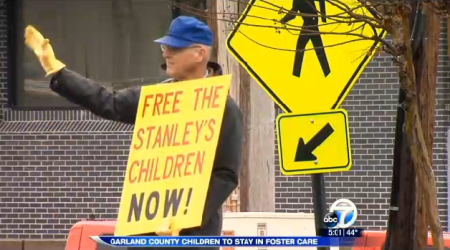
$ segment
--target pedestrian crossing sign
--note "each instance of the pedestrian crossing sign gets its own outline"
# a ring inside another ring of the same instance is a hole
[[[251,0],[234,29],[230,34],[227,41],[228,50],[265,90],[272,98],[285,112],[308,113],[339,108],[364,69],[374,56],[379,45],[378,38],[384,38],[386,31],[371,26],[368,22],[358,22],[348,13],[347,8],[351,9],[355,14],[363,15],[369,18],[375,15],[357,0],[344,0],[337,2],[322,0]]]

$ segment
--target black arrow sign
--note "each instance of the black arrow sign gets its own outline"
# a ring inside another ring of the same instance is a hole
[[[311,153],[326,140],[334,131],[332,127],[328,122],[306,145],[302,137],[300,137],[297,149],[295,158],[295,162],[308,161],[313,161],[317,159],[317,157]]]

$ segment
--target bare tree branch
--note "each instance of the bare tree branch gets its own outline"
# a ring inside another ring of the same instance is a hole
[[[292,49],[288,49],[278,48],[266,45],[263,44],[255,40],[248,36],[244,33],[240,31],[237,32],[239,32],[248,39],[257,45],[267,48],[275,50],[286,51],[291,52],[295,52],[298,50]],[[347,41],[334,44],[321,47],[320,46],[318,47],[313,48],[309,49],[299,50],[300,51],[314,51],[315,49],[316,48],[325,48],[334,47],[342,45],[359,41],[363,41],[367,39],[360,38],[360,39],[353,40],[349,40]]]
[[[382,26],[376,23],[382,21],[362,15],[353,13],[353,10],[364,7],[362,5],[352,8],[344,8],[341,6],[338,7],[344,12],[333,15],[322,15],[327,18],[332,18],[335,22],[317,25],[311,25],[299,26],[287,24],[277,26],[276,24],[280,21],[258,16],[247,15],[247,18],[252,18],[274,22],[276,25],[263,25],[237,21],[240,14],[236,13],[216,13],[216,16],[223,15],[236,16],[236,18],[224,19],[217,17],[214,19],[221,21],[248,26],[262,28],[270,28],[276,30],[285,30],[292,34],[292,31],[306,31],[310,35],[339,35],[354,36],[355,40],[342,43],[340,45],[352,42],[367,40],[371,40],[382,43],[391,52],[397,55],[396,50],[390,43],[379,37],[376,30],[382,28]],[[321,31],[317,32],[314,28],[329,25],[345,25],[357,24],[362,23],[359,27],[350,29],[346,32],[342,32],[338,31],[334,32],[326,31]],[[173,5],[189,13],[199,14],[198,9],[184,4],[174,2]],[[279,9],[274,9],[259,5],[253,5],[252,8],[263,8],[270,11],[283,12],[283,7],[268,2],[269,5]],[[374,35],[370,36],[362,35],[366,24],[372,28]],[[295,15],[305,17],[320,17],[320,15],[295,13]],[[285,50],[265,45],[258,42],[258,45],[277,50]],[[209,15],[205,13],[201,18],[211,18],[211,12]],[[347,5],[339,0],[331,0],[337,2],[345,7]],[[339,20],[337,17],[344,19],[341,15],[346,15],[346,20]],[[242,2],[239,0],[228,0],[240,3]],[[323,47],[333,47],[337,45],[329,45]],[[241,30],[240,34],[244,34]],[[250,40],[255,41],[255,38]],[[332,4],[337,6],[339,4]],[[250,36],[244,35],[248,38]],[[260,0],[264,2],[268,1]]]

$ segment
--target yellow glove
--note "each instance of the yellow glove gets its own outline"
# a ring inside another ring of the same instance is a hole
[[[32,26],[28,25],[25,30],[25,44],[34,52],[41,64],[46,73],[46,77],[59,71],[67,66],[60,61],[56,59],[54,52],[50,43],[49,39],[44,39],[41,33]]]
[[[160,226],[156,232],[157,235],[162,236],[179,236],[179,232],[182,231],[176,227],[174,222],[169,223],[169,221],[167,220],[162,224],[164,225]]]

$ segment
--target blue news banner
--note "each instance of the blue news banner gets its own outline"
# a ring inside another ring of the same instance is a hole
[[[91,236],[91,238],[98,243],[110,246],[125,247],[141,247],[145,246],[162,247],[225,247],[229,246],[238,247],[272,247],[276,246],[281,247],[299,247],[322,246],[354,246],[355,239],[361,235],[363,229],[356,229],[357,232],[347,233],[350,229],[333,229],[333,232],[322,232],[334,235],[335,236],[286,236],[278,237],[272,236],[256,237],[222,236],[218,237],[206,236],[205,237],[183,236],[178,237],[172,236],[165,237],[159,236]],[[329,231],[330,229],[325,230]]]

